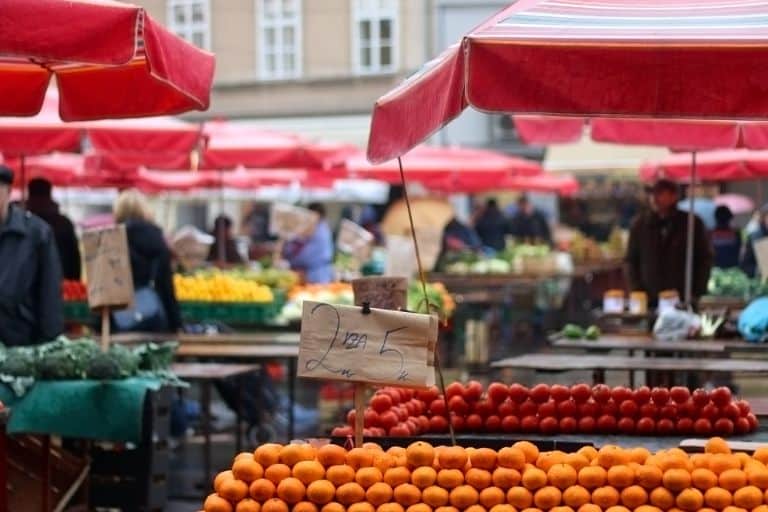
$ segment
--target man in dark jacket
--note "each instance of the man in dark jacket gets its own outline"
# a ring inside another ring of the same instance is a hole
[[[54,237],[48,225],[35,215],[14,205],[10,205],[11,186],[13,179],[13,172],[0,164],[0,341],[10,346],[32,344],[50,340],[59,335],[63,329],[63,308],[61,294],[62,274]]]
[[[475,229],[483,244],[497,251],[503,250],[506,244],[505,237],[508,222],[505,216],[500,209],[495,198],[489,198],[484,209],[475,222]]]
[[[687,223],[687,213],[679,210],[677,206],[679,196],[678,185],[668,180],[660,180],[651,188],[652,200],[652,211],[638,216],[631,224],[626,259],[631,290],[646,291],[650,303],[656,304],[660,292],[666,290],[676,290],[683,301],[685,294]],[[692,293],[694,302],[706,292],[713,256],[706,229],[702,221],[696,216],[694,229]]]
[[[552,244],[552,239],[550,229],[546,219],[543,213],[535,208],[526,196],[522,196],[518,199],[517,206],[517,210],[510,221],[509,228],[509,233],[517,239],[517,241],[525,243],[541,243]]]
[[[64,215],[60,213],[59,206],[52,198],[52,185],[48,180],[41,178],[34,178],[28,182],[28,197],[26,205],[27,210],[44,220],[52,229],[55,239],[60,259],[64,279],[72,280],[80,280],[81,274],[81,263],[79,247],[73,223]]]

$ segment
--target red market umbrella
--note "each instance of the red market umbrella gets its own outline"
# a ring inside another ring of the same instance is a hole
[[[497,152],[479,149],[447,147],[419,146],[403,157],[403,164],[409,178],[429,187],[431,183],[452,183],[452,187],[457,191],[464,191],[473,187],[492,188],[502,180],[510,176],[534,176],[542,173],[541,167],[538,163],[521,158],[510,156]],[[365,178],[378,180],[393,184],[400,183],[401,177],[398,162],[394,160],[376,165],[369,164],[363,153],[359,152],[337,163],[337,168],[344,169],[350,178]]]
[[[486,21],[408,80],[378,100],[373,113],[368,152],[371,162],[382,162],[403,154],[459,115],[468,105],[485,112],[554,114],[558,115],[721,119],[768,118],[768,68],[756,64],[768,57],[768,27],[754,21],[764,15],[765,4],[740,0],[650,0],[643,2],[619,2],[607,0],[520,0]]]
[[[5,0],[0,13],[0,116],[32,116],[40,110],[51,78],[54,74],[61,97],[60,110],[61,120],[72,121],[111,118],[141,117],[208,109],[214,66],[214,56],[189,44],[160,25],[140,7],[115,1],[61,0]]]
[[[435,178],[422,183],[427,189],[447,193],[483,193],[493,191],[509,191],[532,192],[552,193],[567,197],[577,194],[580,189],[579,182],[570,174],[553,174],[544,173],[533,176],[517,176],[509,175],[493,182],[465,180],[457,183],[452,177],[444,175],[442,179]]]
[[[310,168],[321,169],[327,167],[331,160],[354,151],[353,147],[345,144],[322,142],[314,142],[292,133],[273,131],[247,124],[222,121],[205,123],[203,131],[207,139],[207,144],[202,156],[201,168],[222,170],[244,167],[255,169],[262,168]]]
[[[709,151],[696,154],[695,163],[691,154],[681,153],[671,155],[662,160],[655,162],[647,162],[640,168],[640,176],[643,181],[651,182],[663,178],[681,182],[690,182],[694,165],[699,180],[712,182],[762,179],[768,178],[768,151],[756,151],[744,149]]]

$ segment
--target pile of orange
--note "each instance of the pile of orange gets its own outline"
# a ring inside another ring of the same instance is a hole
[[[520,442],[497,451],[486,448],[434,447],[424,441],[385,450],[372,443],[350,450],[331,444],[316,448],[308,444],[266,444],[236,457],[230,470],[218,474],[214,482],[214,492],[204,502],[204,512],[604,512],[713,512],[768,512],[768,447],[757,450],[754,454],[732,453],[727,443],[718,437],[708,441],[705,453],[690,455],[676,448],[651,454],[645,448],[624,449],[617,446],[585,447],[574,453],[557,451],[541,452],[532,443]]]

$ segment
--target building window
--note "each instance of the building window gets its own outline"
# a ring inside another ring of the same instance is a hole
[[[194,45],[200,48],[209,50],[211,46],[210,11],[210,4],[209,0],[168,0],[167,5],[167,25],[170,30]]]
[[[352,32],[353,42],[352,46],[353,66],[356,73],[361,74],[369,74],[386,73],[394,71],[397,67],[398,47],[398,18],[399,0],[352,0]]]
[[[302,43],[301,24],[301,0],[257,0],[256,14],[258,18],[258,26],[259,68],[261,78],[269,80],[298,78],[301,74],[301,63],[302,59],[301,48]]]

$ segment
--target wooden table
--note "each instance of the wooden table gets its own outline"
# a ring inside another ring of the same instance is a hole
[[[631,371],[643,371],[696,372],[706,371],[711,372],[728,372],[758,375],[768,373],[768,361],[754,360],[694,358],[650,357],[636,357],[612,355],[574,354],[557,354],[537,353],[508,358],[491,363],[493,368],[505,368],[528,369],[547,371],[593,370],[595,374],[594,381],[602,381],[601,374],[608,370]]]
[[[251,364],[211,363],[190,363],[178,362],[172,364],[171,370],[182,380],[195,381],[201,383],[201,390],[202,428],[204,440],[203,449],[203,465],[204,477],[201,485],[206,486],[211,480],[212,467],[211,420],[211,386],[215,380],[238,376],[258,370],[260,366]],[[241,409],[238,403],[236,425],[236,452],[241,452],[242,424]],[[243,390],[238,384],[238,397]]]
[[[726,351],[726,344],[722,342],[689,340],[677,341],[664,341],[656,340],[646,336],[623,336],[605,335],[594,341],[584,340],[575,340],[562,338],[551,340],[552,347],[560,349],[562,348],[592,350],[626,350],[632,352],[637,351],[663,353],[661,352],[682,353],[722,353]]]

